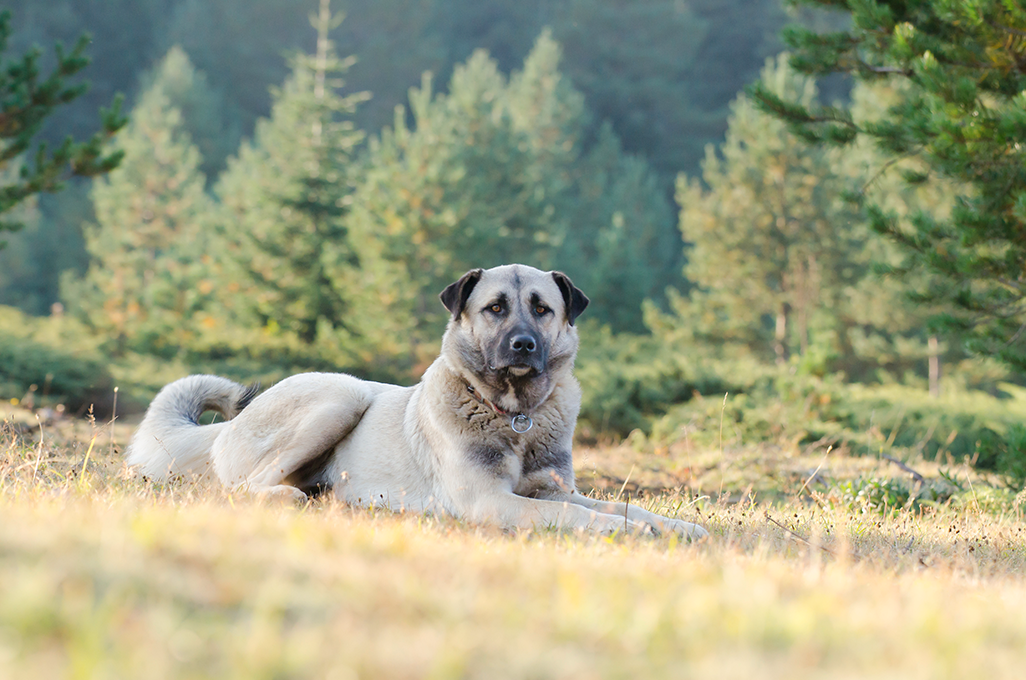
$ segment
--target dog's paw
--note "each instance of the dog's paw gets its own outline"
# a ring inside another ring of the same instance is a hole
[[[697,541],[709,536],[708,531],[699,525],[675,519],[663,518],[658,521],[656,528],[661,533],[674,533],[679,536],[687,538],[691,541]]]
[[[594,522],[594,523],[587,528],[604,536],[623,535],[643,535],[650,536],[654,535],[658,532],[649,524],[641,521],[629,520],[613,516],[608,516]]]
[[[286,503],[291,502],[302,503],[308,501],[308,496],[302,491],[294,486],[286,485],[277,485],[266,487],[250,487],[248,490],[257,497],[269,501],[273,501]]]

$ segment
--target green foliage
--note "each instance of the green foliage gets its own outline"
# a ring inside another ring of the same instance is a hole
[[[1019,149],[1026,127],[1026,75],[1022,68],[1026,12],[1019,4],[997,0],[973,2],[934,0],[913,3],[802,0],[802,4],[840,7],[852,13],[852,30],[826,35],[795,28],[785,36],[796,52],[792,63],[804,73],[846,72],[863,81],[902,80],[908,93],[879,120],[861,121],[846,111],[809,106],[756,86],[751,93],[764,107],[810,139],[847,146],[860,135],[872,138],[888,158],[920,157],[929,171],[959,186],[957,201],[949,218],[920,213],[904,224],[878,205],[868,211],[874,228],[902,246],[905,258],[899,270],[929,274],[918,298],[927,303],[943,302],[955,308],[934,315],[931,326],[964,336],[970,350],[995,356],[1018,370],[1026,367],[1026,334],[1022,333],[1026,295],[1021,280],[1026,260],[1026,247],[1021,236],[1026,219],[1026,177]],[[917,183],[925,173],[907,174],[905,179]]]
[[[81,275],[88,268],[89,258],[82,229],[83,223],[96,222],[87,182],[81,181],[72,182],[59,194],[41,196],[37,207],[30,205],[26,217],[17,217],[26,228],[11,237],[9,245],[0,255],[0,304],[8,304],[37,315],[45,315],[60,298],[60,278],[66,271]],[[153,72],[144,75],[145,90],[155,87],[161,90],[170,104],[181,112],[183,125],[201,152],[201,172],[209,179],[223,164],[225,156],[237,147],[240,132],[238,124],[226,120],[224,102],[206,83],[204,75],[194,69],[183,51],[174,47]]]
[[[392,120],[392,110],[427,68],[447,83],[454,65],[482,46],[490,51],[503,73],[519,66],[545,24],[565,46],[560,66],[563,90],[573,81],[587,109],[575,124],[574,166],[570,177],[564,177],[566,205],[558,208],[564,222],[596,226],[568,236],[560,246],[559,265],[568,270],[578,264],[574,248],[586,253],[572,275],[593,294],[594,309],[617,328],[640,330],[640,315],[633,300],[651,297],[662,302],[666,285],[678,285],[682,256],[665,197],[669,183],[664,173],[694,165],[701,145],[721,134],[726,103],[776,45],[774,29],[784,18],[775,0],[746,3],[742,13],[733,3],[698,1],[685,4],[659,0],[628,4],[603,0],[533,0],[512,4],[426,0],[385,0],[346,6],[347,20],[330,35],[360,58],[345,75],[353,90],[373,89],[376,96],[351,115],[358,126],[373,132]],[[136,102],[153,83],[137,75],[179,44],[201,68],[193,69],[181,54],[182,67],[173,75],[164,63],[163,90],[173,107],[181,110],[184,128],[201,153],[200,169],[212,183],[226,153],[268,108],[267,84],[280,82],[290,69],[280,55],[298,46],[313,52],[313,35],[304,27],[313,0],[106,0],[102,2],[48,1],[45,9],[30,0],[10,0],[16,22],[15,48],[72,38],[85,25],[96,34],[93,91],[56,110],[42,136],[52,143],[58,130],[84,133],[97,106],[116,88],[125,89]],[[85,255],[79,225],[93,217],[70,203],[44,210],[36,232],[18,246],[30,259],[20,259],[18,277],[0,291],[0,298],[43,314],[56,299],[58,271],[45,265],[55,257],[46,244],[62,243],[61,268],[80,268]],[[214,277],[222,281],[238,274],[220,272]],[[589,197],[576,207],[575,193]],[[620,290],[632,303],[618,302]]]
[[[202,158],[200,170],[209,181],[223,169],[226,160],[238,147],[241,137],[241,122],[236,114],[226,102],[223,94],[211,86],[205,73],[196,69],[189,57],[179,45],[171,46],[158,67],[144,74],[140,85],[143,92],[159,91],[168,101],[170,105],[181,112],[183,126]]]
[[[108,172],[120,163],[122,155],[120,151],[103,151],[105,139],[126,124],[119,112],[121,99],[116,99],[110,109],[101,110],[102,129],[85,142],[76,142],[70,135],[50,153],[45,143],[35,144],[35,140],[48,116],[58,107],[65,105],[82,95],[87,87],[84,83],[71,85],[66,82],[89,64],[84,52],[91,40],[83,35],[68,54],[59,43],[55,48],[56,65],[50,74],[41,79],[39,60],[42,52],[36,48],[14,59],[0,59],[0,172],[12,164],[20,168],[16,179],[5,180],[0,187],[0,215],[6,213],[30,196],[44,192],[56,192],[70,176],[94,177]],[[0,13],[0,58],[7,49],[11,31],[11,12],[3,9]],[[19,228],[17,223],[0,221],[0,231]],[[31,153],[31,162],[19,160],[26,153]]]
[[[64,190],[56,194],[46,194],[27,200],[12,213],[25,226],[10,237],[7,248],[0,250],[0,304],[14,306],[32,315],[45,315],[62,306],[60,295],[60,279],[68,270],[81,274],[87,269],[89,260],[82,231],[82,224],[93,218],[93,207],[89,195],[89,186],[85,181],[69,182]]]
[[[787,132],[783,124],[758,110],[748,97],[742,95],[733,105],[726,140],[718,155],[710,146],[703,167],[704,184],[681,177],[678,181],[678,201],[681,206],[681,230],[689,248],[685,277],[695,285],[688,299],[676,298],[674,306],[680,319],[697,337],[722,338],[747,347],[759,357],[785,363],[793,352],[808,356],[815,326],[832,323],[821,317],[838,315],[845,291],[865,275],[866,263],[858,258],[869,234],[855,223],[840,198],[842,185],[826,153],[809,148]],[[767,89],[807,104],[816,97],[815,82],[792,72],[783,56],[768,62],[761,79]]]
[[[679,233],[672,227],[674,218],[670,204],[664,199],[660,182],[645,159],[624,153],[610,126],[603,125],[596,142],[578,164],[577,183],[570,196],[567,213],[570,217],[568,231],[555,258],[555,266],[567,272],[579,287],[587,291],[592,303],[589,312],[619,331],[638,333],[643,327],[642,302],[646,300],[665,303],[665,290],[679,281],[679,268],[682,245]]]
[[[65,318],[34,319],[10,307],[0,307],[0,399],[21,399],[29,395],[36,406],[64,404],[70,412],[82,413],[95,403],[99,412],[108,411],[113,394],[113,381],[107,368],[105,358],[90,340],[86,329],[72,320]]]
[[[251,132],[256,121],[269,112],[268,86],[282,82],[291,70],[283,55],[311,48],[313,44],[307,20],[309,14],[316,9],[316,0],[262,0],[256,3],[249,0],[178,0],[156,14],[162,29],[153,33],[153,45],[162,55],[178,44],[209,78],[213,89],[224,94],[225,99],[233,104],[238,121],[247,135]]]
[[[163,75],[169,75],[176,64],[174,57],[164,61],[150,89],[146,91],[132,111],[130,123],[119,137],[125,158],[116,172],[95,182],[92,195],[98,222],[86,229],[87,246],[94,259],[82,281],[69,278],[62,292],[75,311],[97,332],[111,338],[111,348],[117,355],[131,348],[163,354],[174,353],[197,333],[204,307],[214,288],[204,261],[208,239],[204,224],[213,206],[204,191],[205,179],[199,171],[200,156],[184,127],[180,111],[171,104],[161,84]]]
[[[924,374],[925,363],[930,352],[928,337],[936,334],[928,328],[929,316],[945,310],[945,305],[910,298],[909,292],[928,287],[930,279],[927,273],[898,277],[893,270],[901,264],[901,254],[894,241],[874,235],[866,240],[862,253],[855,255],[869,266],[865,276],[848,292],[841,329],[838,335],[841,356],[831,364],[834,370],[843,370],[850,380],[878,380],[884,372],[892,379],[907,380],[911,374]],[[863,138],[833,154],[832,169],[851,187],[847,193],[886,209],[905,229],[921,214],[944,220],[950,213],[958,188],[938,177],[924,175],[925,167],[920,158],[890,159],[869,139]],[[863,121],[877,120],[887,115],[887,110],[906,97],[908,88],[896,81],[857,82],[851,91],[851,113]],[[937,354],[947,362],[959,361],[964,355],[959,342],[948,342],[945,346],[937,345]],[[921,178],[912,184],[903,180],[914,175]]]
[[[583,391],[579,425],[583,433],[625,436],[635,429],[650,431],[652,421],[677,404],[686,402],[696,395],[720,394],[738,389],[737,382],[718,372],[708,358],[683,352],[649,336],[621,334],[613,335],[610,329],[593,322],[584,322],[580,330],[582,340],[575,371]]]
[[[927,286],[929,278],[901,281],[887,273],[901,261],[892,244],[875,233],[845,196],[857,189],[888,208],[905,224],[923,213],[941,218],[952,208],[952,186],[932,178],[907,187],[899,175],[919,172],[923,165],[913,159],[886,165],[874,145],[859,143],[838,152],[807,145],[786,130],[784,123],[758,109],[745,94],[735,102],[726,140],[718,155],[709,149],[702,182],[680,178],[678,185],[682,231],[689,246],[685,275],[695,286],[686,296],[670,295],[672,314],[648,313],[648,327],[668,341],[685,341],[717,346],[720,356],[750,355],[784,364],[794,355],[799,370],[820,376],[840,371],[850,380],[869,381],[905,380],[928,373],[927,363],[933,362],[934,391],[940,358],[953,362],[960,358],[958,345],[943,346],[931,339],[925,323],[930,314],[943,308],[908,300],[906,285]],[[815,82],[794,72],[783,57],[767,65],[762,82],[765,89],[808,106],[816,100]],[[865,119],[878,118],[905,93],[886,84],[857,84],[852,93],[853,111]]]
[[[886,517],[899,518],[911,512],[919,515],[929,508],[935,510],[942,506],[953,508],[960,512],[968,511],[1003,514],[1018,504],[1016,490],[1023,488],[1021,480],[1006,488],[990,485],[972,485],[964,471],[957,472],[941,467],[938,477],[918,480],[872,477],[861,477],[834,482],[819,499],[830,507],[844,511],[864,514],[873,513]]]
[[[681,170],[692,172],[701,159],[703,148],[721,137],[729,103],[741,87],[755,77],[765,58],[780,50],[776,33],[788,18],[777,1],[739,2],[735,0],[637,0],[630,2],[615,0],[526,0],[501,6],[475,0],[448,2],[451,16],[444,43],[453,46],[449,56],[455,62],[479,48],[487,49],[504,71],[516,69],[537,33],[547,26],[564,49],[563,71],[584,96],[589,109],[595,113],[594,132],[608,121],[628,152],[643,156],[665,181]]]
[[[853,479],[845,480],[832,484],[825,496],[828,502],[835,507],[840,507],[850,512],[868,513],[872,512],[887,516],[897,516],[906,511],[920,512],[924,506],[935,506],[949,501],[962,489],[943,479],[911,483],[903,479],[871,477],[860,477]]]
[[[703,79],[697,76],[701,50],[716,39],[711,32],[725,27],[699,17],[691,5],[667,0],[644,0],[630,3],[610,2],[606,0],[571,0],[563,4],[553,24],[554,33],[566,50],[566,73],[585,95],[598,120],[608,121],[633,152],[642,152],[665,176],[671,176],[684,167],[691,167],[700,158],[703,147],[721,135],[724,112],[722,108],[734,92],[714,103],[702,96]],[[758,54],[755,64],[766,55]]]
[[[990,431],[983,434],[978,447],[978,456],[977,465],[998,470],[1008,477],[1009,484],[1012,488],[1019,489],[1026,487],[1026,427],[1019,423],[1015,423],[1010,426],[1002,433]]]
[[[259,121],[254,141],[244,143],[215,188],[222,205],[218,216],[224,249],[218,300],[228,320],[239,327],[255,327],[282,343],[294,338],[300,345],[321,347],[340,366],[353,366],[360,347],[373,352],[375,338],[365,336],[364,295],[359,283],[362,255],[354,249],[345,220],[352,201],[353,151],[363,137],[350,118],[367,93],[341,96],[342,78],[353,60],[338,58],[327,35],[337,23],[322,1],[320,15],[312,21],[319,34],[316,54],[292,56],[292,73],[280,89],[275,89],[271,118]]]
[[[544,33],[519,71],[506,80],[489,57],[481,51],[454,71],[448,95],[434,94],[429,77],[410,97],[411,129],[404,111],[397,111],[395,127],[372,140],[347,224],[365,253],[376,252],[382,271],[368,282],[379,301],[391,298],[387,322],[402,327],[418,362],[432,354],[447,314],[437,301],[438,292],[467,269],[515,261],[564,270],[602,304],[593,305],[588,313],[626,328],[640,325],[639,302],[663,288],[675,247],[668,209],[651,172],[641,160],[625,156],[609,130],[588,150],[582,138],[589,123],[582,98],[558,71],[560,47]]]
[[[668,409],[666,415],[651,422],[652,437],[658,441],[675,440],[686,434],[694,441],[715,446],[734,446],[754,442],[776,442],[787,449],[839,447],[861,455],[892,455],[903,452],[941,461],[970,462],[983,469],[992,469],[1015,478],[1022,459],[1016,427],[1026,418],[1026,391],[1011,384],[1000,384],[1000,397],[978,390],[950,390],[937,400],[924,390],[905,386],[847,384],[835,378],[825,379],[780,373],[761,376],[725,399],[718,397],[698,399]]]

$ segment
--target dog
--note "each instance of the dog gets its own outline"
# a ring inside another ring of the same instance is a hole
[[[570,450],[582,393],[572,371],[579,342],[575,321],[588,305],[588,297],[562,272],[544,272],[522,264],[471,270],[439,294],[450,315],[439,355],[416,386],[404,387],[362,380],[343,373],[303,373],[286,378],[262,393],[218,376],[193,375],[168,384],[155,397],[127,449],[127,464],[148,478],[161,482],[172,476],[214,474],[228,488],[304,501],[310,495],[329,491],[346,503],[408,511],[446,513],[472,522],[510,528],[580,529],[610,534],[618,532],[671,533],[697,540],[708,533],[696,524],[651,513],[633,505],[592,499],[576,491]],[[220,413],[226,420],[200,426],[198,417],[208,409]]]

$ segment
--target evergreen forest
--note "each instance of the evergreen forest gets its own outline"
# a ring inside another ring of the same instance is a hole
[[[1007,3],[670,0],[86,0],[4,0],[9,17],[2,43],[4,110],[17,107],[18,83],[37,77],[19,61],[38,46],[34,70],[56,74],[45,117],[34,113],[31,144],[0,118],[0,213],[0,398],[89,412],[139,411],[162,384],[191,372],[213,372],[265,384],[303,370],[346,371],[366,378],[411,384],[436,356],[447,316],[437,294],[468,269],[512,262],[565,271],[592,301],[581,323],[582,438],[666,442],[683,437],[739,437],[880,453],[882,442],[996,470],[1016,489],[1026,481],[1026,431],[1019,416],[1026,365],[1023,266],[1026,184],[1018,141],[1026,129],[1026,14]]]

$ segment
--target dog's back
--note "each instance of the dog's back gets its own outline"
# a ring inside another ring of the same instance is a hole
[[[246,387],[225,378],[209,375],[192,375],[168,384],[154,398],[143,420],[133,437],[127,451],[127,464],[135,468],[141,474],[156,481],[165,481],[170,477],[180,475],[204,475],[210,470],[210,453],[213,442],[226,423],[199,425],[199,418],[206,411],[217,411],[227,420],[236,416],[256,395],[260,385]]]

